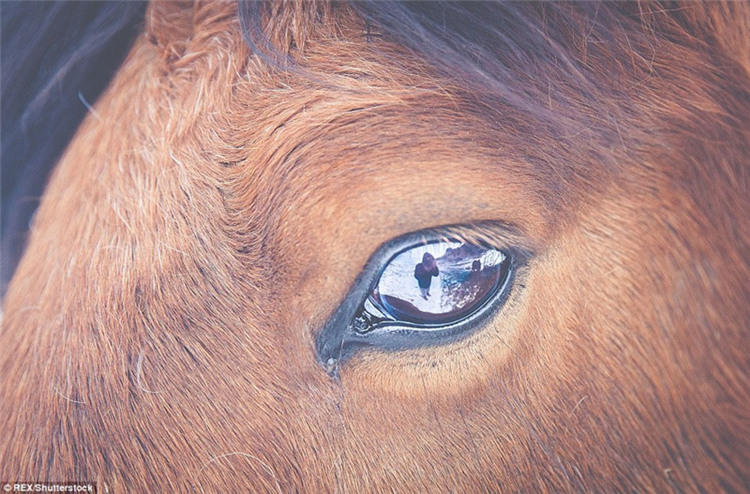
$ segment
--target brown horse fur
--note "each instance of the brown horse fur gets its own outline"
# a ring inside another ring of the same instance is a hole
[[[503,66],[517,76],[495,86],[480,71],[450,72],[364,20],[362,7],[299,1],[262,8],[259,26],[269,43],[261,54],[247,47],[235,3],[168,3],[151,5],[144,30],[117,77],[79,130],[54,173],[35,221],[30,244],[5,298],[1,356],[0,479],[91,480],[108,492],[207,491],[224,492],[615,492],[738,492],[750,490],[750,234],[747,217],[750,206],[750,4],[516,4],[556,57],[497,50],[497,61],[474,60],[488,72]],[[452,344],[401,351],[362,350],[340,365],[338,378],[331,378],[316,361],[315,339],[376,247],[392,238],[429,227],[459,223],[467,231],[484,219],[516,225],[520,238],[495,237],[498,247],[520,242],[534,252],[505,305],[485,327]],[[522,89],[527,101],[516,104],[501,88]]]

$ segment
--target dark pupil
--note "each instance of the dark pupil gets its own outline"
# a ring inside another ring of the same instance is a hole
[[[480,307],[495,291],[505,277],[509,264],[505,255],[501,251],[458,242],[436,242],[407,249],[392,258],[382,273],[376,287],[369,297],[369,302],[388,319],[418,324],[437,325],[454,322],[469,315]]]

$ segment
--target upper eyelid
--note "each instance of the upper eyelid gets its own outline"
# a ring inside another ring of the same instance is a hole
[[[447,240],[455,240],[496,249],[512,248],[527,258],[532,257],[538,249],[534,242],[518,227],[514,225],[494,220],[487,220],[466,224],[441,226],[427,231],[439,237],[443,237]]]

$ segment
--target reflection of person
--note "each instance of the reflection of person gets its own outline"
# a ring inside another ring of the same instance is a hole
[[[430,294],[429,290],[431,283],[431,278],[439,275],[439,270],[436,262],[434,258],[430,253],[426,252],[423,256],[422,262],[417,264],[414,271],[414,277],[417,279],[422,297],[426,300]]]
[[[473,261],[471,269],[472,272],[477,272],[481,270],[481,261],[478,259],[477,259]]]

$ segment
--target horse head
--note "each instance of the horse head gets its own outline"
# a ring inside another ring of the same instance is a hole
[[[460,491],[743,491],[750,481],[750,346],[748,188],[750,145],[750,9],[747,3],[542,3],[299,3],[153,2],[127,58],[70,142],[54,171],[34,220],[30,241],[5,298],[1,344],[0,478],[92,480],[108,491],[198,490],[307,492]],[[412,273],[398,275],[397,262],[413,267],[428,249],[441,271],[422,300]],[[479,257],[483,294],[464,288],[459,311],[436,309],[429,304],[468,278]],[[403,304],[392,311],[383,303],[385,289]],[[438,310],[429,320],[414,315]]]

